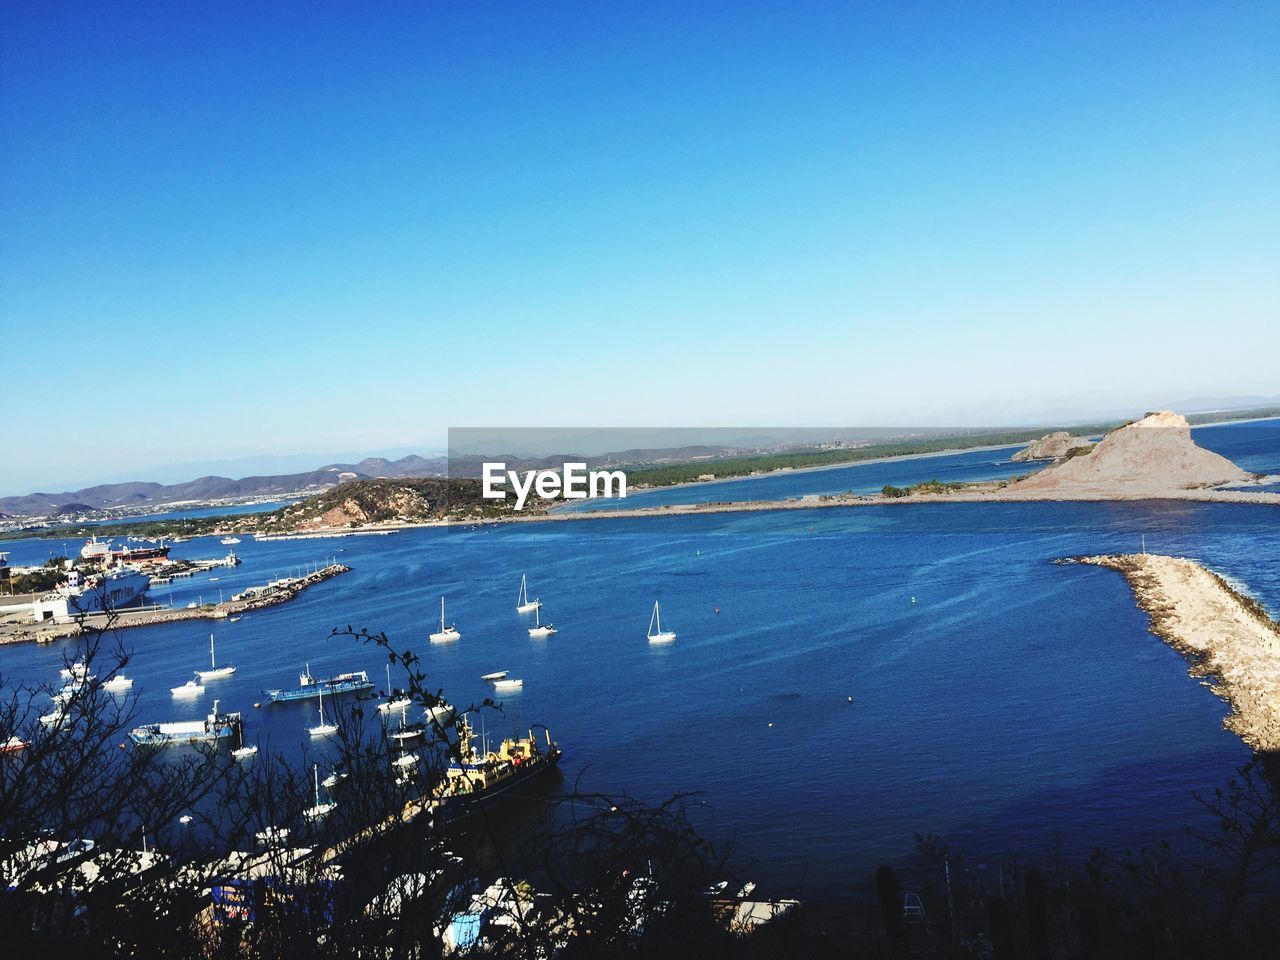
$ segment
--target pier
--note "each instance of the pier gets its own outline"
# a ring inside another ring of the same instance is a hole
[[[49,622],[36,624],[29,621],[17,623],[0,623],[0,644],[26,641],[51,642],[94,630],[127,628],[202,619],[222,619],[288,602],[310,586],[350,571],[350,566],[332,562],[301,577],[280,579],[256,588],[251,588],[228,601],[191,608],[178,609],[158,606],[119,609],[111,612],[85,615],[69,622]]]

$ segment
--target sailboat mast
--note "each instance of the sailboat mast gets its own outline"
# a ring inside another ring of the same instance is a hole
[[[216,663],[214,649],[214,636],[212,632],[210,635],[210,646],[211,664],[211,668],[216,668]]]

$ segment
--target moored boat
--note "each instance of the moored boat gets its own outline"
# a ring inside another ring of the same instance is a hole
[[[242,720],[240,712],[225,713],[219,712],[219,701],[215,700],[211,712],[204,720],[146,724],[133,728],[129,738],[139,745],[165,745],[183,743],[214,742],[231,737],[242,738]]]
[[[535,611],[540,607],[541,603],[540,598],[535,598],[530,602],[527,591],[527,579],[526,575],[522,574],[520,586],[517,601],[516,612],[522,614]]]
[[[434,788],[431,795],[439,822],[456,820],[497,799],[513,788],[555,767],[561,757],[561,751],[544,726],[540,728],[545,736],[545,746],[535,737],[533,727],[526,738],[505,738],[496,750],[489,750],[482,737],[478,750],[475,734],[465,714],[458,723],[459,739],[459,758],[447,767],[445,779]]]
[[[454,641],[460,638],[460,634],[455,625],[446,624],[445,617],[445,599],[442,595],[441,600],[440,631],[429,634],[429,640],[434,643]]]
[[[299,676],[299,687],[287,690],[277,689],[263,691],[270,703],[298,701],[316,698],[323,692],[331,696],[355,692],[360,692],[372,689],[373,685],[365,671],[356,671],[340,674],[334,677],[318,680],[311,676],[308,666]]]

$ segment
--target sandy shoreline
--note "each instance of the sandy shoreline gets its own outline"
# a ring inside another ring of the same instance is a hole
[[[1076,558],[1075,562],[1105,567],[1120,572],[1127,579],[1139,607],[1149,615],[1152,631],[1191,660],[1191,676],[1208,677],[1214,693],[1230,703],[1231,712],[1223,723],[1256,751],[1280,751],[1280,627],[1257,602],[1234,589],[1221,576],[1188,559],[1156,555],[1136,554]]]

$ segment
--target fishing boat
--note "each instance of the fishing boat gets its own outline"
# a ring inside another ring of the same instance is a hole
[[[324,711],[323,700],[323,687],[320,692],[318,712],[319,722],[315,725],[307,728],[310,736],[315,737],[332,735],[338,731],[339,727],[337,723],[329,722],[326,718]]]
[[[225,678],[233,675],[236,670],[235,666],[228,664],[221,667],[217,666],[216,662],[214,642],[214,635],[210,633],[210,649],[211,667],[207,670],[197,670],[196,675],[203,682]]]
[[[387,672],[387,700],[377,705],[376,711],[381,714],[385,714],[404,709],[412,704],[412,698],[403,694],[402,691],[393,690],[390,681],[390,668],[389,663],[386,668]]]
[[[510,691],[518,689],[522,689],[524,683],[523,679],[516,678],[514,679],[503,679],[494,682],[495,691]]]
[[[115,693],[124,692],[132,688],[134,682],[132,678],[128,678],[122,674],[118,674],[103,683],[103,689],[108,692]]]
[[[336,808],[337,803],[331,800],[324,803],[320,802],[320,783],[318,775],[318,763],[313,767],[315,784],[314,805],[304,812],[305,817],[312,821],[322,818]]]
[[[652,644],[659,644],[673,642],[676,638],[676,633],[672,631],[663,631],[661,623],[659,602],[655,601],[648,632],[648,641]]]
[[[521,614],[537,611],[541,604],[540,598],[536,598],[531,601],[528,599],[526,575],[522,574],[518,595],[516,611]]]
[[[219,711],[219,701],[215,700],[208,716],[203,720],[145,724],[133,729],[129,737],[136,744],[157,746],[184,743],[214,742],[236,736],[242,740],[242,718],[240,713],[223,713]]]
[[[480,680],[487,682],[491,682],[503,679],[508,675],[509,671],[504,670],[486,674],[481,676]]]
[[[270,703],[289,702],[317,698],[322,691],[333,697],[341,694],[371,690],[373,685],[365,671],[356,671],[340,674],[331,678],[316,680],[310,673],[308,664],[299,676],[299,687],[287,690],[277,689],[262,691]]]
[[[528,629],[528,633],[531,638],[543,638],[554,634],[557,632],[553,624],[542,625],[540,621],[540,606],[535,612],[536,622],[534,627]]]
[[[446,642],[456,640],[460,638],[460,633],[454,625],[446,625],[445,618],[445,599],[442,595],[441,602],[440,631],[428,635],[431,642]]]
[[[201,695],[205,692],[204,686],[194,679],[193,679],[180,686],[171,688],[171,693],[174,698],[192,698]]]
[[[544,726],[539,728],[545,736],[545,746],[534,736],[534,728],[530,728],[526,738],[508,738],[503,740],[496,750],[489,750],[486,737],[477,738],[465,714],[458,723],[459,747],[458,758],[446,769],[446,776],[432,791],[437,823],[456,820],[498,799],[510,790],[555,767],[561,756],[561,751]]]

